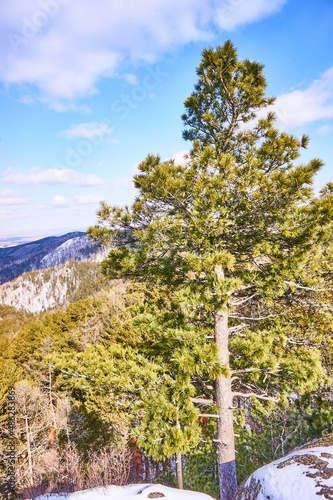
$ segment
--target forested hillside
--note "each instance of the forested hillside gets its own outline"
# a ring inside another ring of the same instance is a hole
[[[1,437],[4,444],[7,433],[6,403],[9,386],[16,385],[16,436],[19,461],[18,484],[25,497],[47,491],[80,489],[99,485],[158,480],[169,485],[175,485],[175,470],[171,460],[178,449],[183,451],[184,486],[218,496],[218,482],[214,438],[216,431],[215,419],[209,417],[209,400],[199,413],[191,400],[194,393],[208,392],[206,387],[218,371],[218,362],[212,344],[205,339],[210,328],[192,328],[181,312],[174,316],[175,306],[165,294],[165,289],[147,289],[141,285],[130,286],[118,281],[109,291],[75,303],[57,312],[37,315],[17,311],[7,306],[1,306],[0,339]],[[300,397],[296,391],[284,396],[276,406],[269,402],[261,404],[239,396],[234,398],[236,425],[237,466],[240,479],[244,479],[259,466],[283,455],[298,445],[332,431],[333,409],[331,388],[325,385]],[[2,481],[6,482],[6,447],[1,447]],[[331,371],[332,348],[326,341],[326,368]],[[182,427],[182,432],[177,432],[177,421]],[[323,341],[317,338],[316,344],[319,348]]]

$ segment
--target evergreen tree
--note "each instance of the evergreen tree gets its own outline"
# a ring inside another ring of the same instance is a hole
[[[95,423],[98,422],[100,439],[117,444],[124,434],[128,433],[130,438],[134,438],[140,449],[155,460],[164,460],[171,457],[177,452],[187,453],[197,443],[201,434],[198,418],[198,412],[190,398],[195,394],[195,388],[190,379],[190,370],[179,365],[189,360],[188,349],[181,348],[173,354],[174,359],[167,363],[162,354],[158,355],[159,345],[149,349],[142,345],[135,348],[114,344],[106,346],[99,344],[87,346],[84,352],[73,354],[54,354],[45,359],[52,364],[57,375],[56,387],[71,390],[73,399],[77,401],[88,415],[94,415]],[[157,326],[156,320],[149,328]],[[209,366],[201,369],[208,372]]]
[[[240,61],[230,41],[215,49],[204,50],[202,61],[197,71],[199,78],[193,93],[185,102],[184,122],[189,128],[184,133],[184,137],[193,141],[193,148],[187,162],[181,165],[172,160],[162,161],[159,156],[149,155],[139,166],[140,173],[134,177],[138,195],[132,207],[116,208],[102,203],[98,215],[98,224],[87,231],[95,241],[112,243],[112,248],[104,266],[105,273],[112,277],[122,277],[166,285],[193,322],[201,322],[211,327],[222,370],[212,386],[205,389],[207,395],[214,392],[218,413],[217,450],[221,500],[232,500],[237,484],[236,479],[233,422],[233,398],[256,396],[264,400],[277,399],[282,392],[290,390],[309,391],[325,376],[319,353],[313,344],[301,341],[305,333],[301,321],[290,326],[282,308],[297,287],[302,287],[304,271],[314,252],[320,253],[320,244],[328,239],[328,226],[333,214],[333,184],[329,184],[316,199],[312,189],[313,178],[323,164],[316,158],[305,165],[294,165],[301,149],[308,146],[308,137],[298,138],[275,129],[273,113],[254,121],[256,114],[272,103],[273,99],[264,97],[266,85],[262,66],[256,62]],[[191,399],[199,404],[208,406],[211,401],[202,397]]]
[[[145,303],[133,309],[134,317],[133,326],[141,335],[142,340],[137,347],[147,358],[162,365],[167,379],[154,398],[151,397],[151,390],[147,395],[142,394],[145,411],[139,426],[135,430],[138,446],[149,456],[156,460],[168,458],[176,453],[178,487],[182,489],[182,460],[181,455],[189,452],[204,438],[203,429],[198,418],[199,412],[195,410],[193,399],[197,392],[201,388],[205,381],[214,379],[220,372],[219,362],[216,350],[206,343],[207,330],[201,325],[196,325],[190,322],[188,317],[166,295],[166,290],[159,289],[155,286],[151,290],[147,290]]]

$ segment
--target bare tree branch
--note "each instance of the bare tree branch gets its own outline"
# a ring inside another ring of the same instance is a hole
[[[278,402],[278,399],[272,397],[259,395],[255,393],[246,393],[238,392],[234,392],[232,393],[233,397],[245,397],[243,398],[255,397],[259,399],[276,402]]]
[[[210,399],[195,398],[191,398],[191,400],[194,404],[195,403],[206,405],[215,405],[215,404],[214,400]]]

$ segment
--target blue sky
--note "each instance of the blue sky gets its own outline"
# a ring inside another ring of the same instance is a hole
[[[135,195],[131,180],[137,165],[149,153],[160,154],[163,158],[178,157],[191,146],[182,140],[183,101],[191,94],[196,78],[195,68],[199,64],[203,47],[216,46],[231,38],[241,57],[264,63],[268,86],[267,93],[277,97],[274,109],[277,114],[279,127],[297,135],[308,134],[312,141],[301,160],[305,162],[316,156],[324,160],[325,166],[317,177],[315,187],[317,192],[333,175],[333,0],[308,1],[295,0],[117,0],[1,0],[0,9],[0,204],[1,234],[54,234],[77,229],[84,230],[96,221],[96,212],[100,199],[115,204],[131,203]]]

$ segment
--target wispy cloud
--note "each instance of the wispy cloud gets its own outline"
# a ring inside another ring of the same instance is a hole
[[[124,76],[125,81],[130,84],[133,85],[138,85],[139,82],[137,76],[135,74],[131,73],[126,73]]]
[[[92,173],[90,174],[81,173],[70,169],[58,169],[56,168],[43,170],[39,168],[34,168],[25,172],[16,170],[12,168],[10,168],[5,171],[1,181],[3,183],[10,183],[16,185],[34,185],[45,184],[49,185],[66,184],[73,186],[97,186],[103,183],[102,179]]]
[[[318,134],[322,135],[326,134],[331,133],[333,132],[333,125],[329,125],[327,124],[318,128],[317,131]]]
[[[24,210],[19,209],[19,207],[15,206],[8,208],[1,209],[0,207],[0,218],[2,219],[6,219],[29,218],[30,215],[31,217],[31,212]]]
[[[88,122],[80,124],[76,125],[73,125],[69,128],[61,132],[61,135],[69,139],[88,138],[88,139],[110,135],[114,132],[106,123],[92,122]]]
[[[303,90],[296,90],[278,97],[273,107],[273,109],[278,116],[279,124],[285,127],[293,127],[302,126],[306,124],[320,120],[333,118],[333,66],[326,71],[307,88]]]
[[[34,208],[38,210],[54,209],[54,208],[58,210],[62,209],[66,209],[66,213],[79,210],[83,208],[88,208],[92,205],[97,205],[101,200],[101,196],[89,195],[77,195],[72,199],[68,199],[59,194],[53,197],[51,201],[44,201],[36,204]]]
[[[280,10],[286,2],[288,0],[274,0],[270,2],[265,0],[229,0],[229,1],[221,1],[216,9],[216,16],[215,21],[220,28],[230,31],[240,26],[254,22],[264,18]]]
[[[27,185],[64,185],[80,187],[94,187],[112,190],[133,189],[133,185],[132,168],[129,176],[118,178],[120,179],[109,180],[103,179],[92,173],[83,173],[70,169],[53,168],[44,170],[37,167],[27,171],[18,170],[10,166],[4,173],[0,180],[0,184]],[[90,196],[77,196],[74,200],[78,203],[91,203],[96,201],[98,197]],[[60,204],[63,201],[59,195],[54,201]],[[16,197],[17,201],[20,198]]]
[[[80,99],[97,93],[100,79],[117,76],[124,61],[145,61],[151,64],[167,52],[187,43],[200,40],[211,40],[217,28],[229,31],[245,24],[254,22],[272,14],[282,8],[286,0],[181,0],[147,0],[140,2],[129,0],[122,2],[118,0],[100,0],[96,3],[89,0],[3,0],[0,4],[0,14],[2,29],[0,36],[0,57],[1,61],[0,80],[6,84],[24,84],[37,92],[37,98],[60,112]],[[124,73],[128,83],[136,84],[136,75]]]
[[[18,205],[26,203],[26,201],[17,191],[11,190],[4,190],[0,189],[0,205]]]
[[[93,204],[99,203],[101,201],[101,197],[100,196],[90,195],[84,195],[82,196],[78,195],[74,197],[74,202],[80,205]]]

